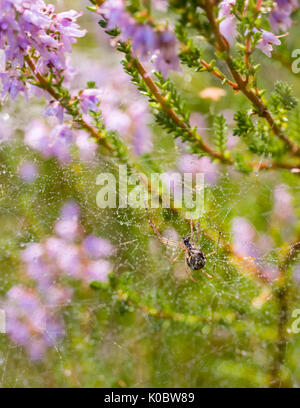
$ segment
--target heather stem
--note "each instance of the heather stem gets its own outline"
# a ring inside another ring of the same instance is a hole
[[[180,127],[185,131],[187,131],[191,139],[196,141],[201,149],[207,153],[211,158],[217,159],[224,164],[230,165],[234,165],[234,161],[232,157],[226,157],[221,153],[213,149],[207,144],[203,140],[197,133],[192,131],[189,125],[183,122],[174,111],[162,95],[149,74],[136,56],[133,61],[139,73],[147,86],[152,93],[156,100],[161,106],[165,113]],[[269,163],[264,161],[259,162],[261,163],[253,162],[248,162],[247,165],[256,171],[280,168],[291,169],[298,168],[300,165],[296,164],[283,162],[279,163],[273,161]],[[231,85],[234,89],[237,85],[233,83]]]
[[[291,153],[295,156],[300,157],[300,148],[282,132],[280,126],[277,125],[271,113],[266,105],[259,96],[247,87],[247,80],[244,81],[240,74],[236,71],[231,57],[229,44],[220,32],[216,17],[214,11],[214,3],[210,0],[206,0],[205,2],[201,2],[201,6],[205,11],[212,28],[215,37],[217,49],[225,54],[225,61],[234,79],[240,90],[254,106],[257,114],[261,117],[265,118],[269,125],[272,131],[279,139],[283,141]]]

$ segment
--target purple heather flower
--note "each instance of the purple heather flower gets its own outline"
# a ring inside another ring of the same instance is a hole
[[[293,213],[292,197],[288,190],[287,186],[282,184],[283,185],[278,185],[275,187],[274,194],[274,213],[276,217],[280,219],[285,221],[293,218],[294,212]]]
[[[32,122],[29,127],[28,125],[28,129],[25,133],[25,137],[24,140],[27,145],[34,149],[39,151],[45,158],[49,158],[51,155],[51,149],[49,139],[49,132],[44,122],[40,120],[36,120]]]
[[[157,54],[154,60],[154,65],[157,70],[161,72],[165,78],[170,70],[177,71],[181,71],[178,57],[178,44],[175,36],[173,32],[166,28],[166,30],[158,34],[157,45]]]
[[[99,110],[99,106],[100,100],[101,91],[98,89],[86,89],[80,93],[80,100],[81,108],[84,113],[88,113],[89,110],[96,112]]]
[[[58,323],[47,309],[42,298],[36,290],[24,288],[19,286],[14,286],[7,294],[7,299],[5,307],[7,322],[7,333],[14,342],[25,347],[29,354],[32,360],[40,360],[49,346],[53,344],[64,333]]]
[[[121,39],[125,41],[131,38],[133,50],[137,55],[144,59],[150,58],[156,53],[156,58],[154,61],[155,68],[162,72],[165,77],[171,69],[179,72],[180,68],[178,54],[178,49],[177,40],[173,32],[168,28],[163,31],[157,32],[149,25],[142,25],[130,16],[125,7],[125,2],[122,0],[107,0],[98,8],[98,13],[104,15],[108,22],[107,28],[110,29],[117,27],[121,30]]]
[[[88,134],[84,132],[78,131],[76,134],[76,138],[75,143],[79,150],[79,156],[82,161],[87,162],[88,162],[94,159],[96,150],[97,150],[97,144],[90,138]]]
[[[43,254],[43,247],[41,244],[37,243],[32,243],[23,251],[22,260],[27,263],[37,263],[40,261]]]
[[[0,73],[0,77],[2,81],[3,88],[2,89],[1,96],[3,97],[6,95],[10,95],[10,96],[13,100],[17,97],[19,93],[24,93],[25,97],[26,95],[26,88],[24,83],[18,79],[18,78],[15,73],[11,70],[9,71]]]
[[[278,37],[277,37],[272,33],[268,31],[261,29],[263,30],[260,30],[262,34],[262,38],[260,40],[258,45],[257,46],[263,53],[269,57],[271,57],[271,52],[272,54],[273,49],[272,45],[277,45],[281,44],[281,42]],[[253,30],[256,32],[259,30],[255,29]]]
[[[103,259],[101,259],[96,261],[91,261],[87,266],[84,273],[83,278],[85,280],[89,283],[93,281],[98,281],[102,282],[107,281],[107,277],[109,273],[111,270],[111,263]]]
[[[72,50],[71,44],[76,42],[75,37],[79,38],[85,36],[87,30],[80,30],[78,24],[76,24],[76,20],[83,14],[73,10],[68,10],[70,11],[60,13],[54,16],[53,20],[55,24],[61,35],[61,39],[67,52],[71,52]]]
[[[157,36],[152,27],[145,25],[141,25],[136,28],[136,29],[133,35],[133,51],[142,58],[144,59],[152,53],[157,47]]]
[[[61,211],[61,218],[64,219],[78,219],[79,221],[80,213],[80,209],[76,203],[77,202],[71,201],[69,202],[67,202],[63,207]]]
[[[225,16],[227,17],[231,15],[232,7],[233,6],[236,4],[236,0],[224,0],[220,3],[219,8],[220,6],[219,13],[219,18],[221,18]]]
[[[237,34],[236,23],[235,15],[231,14],[232,6],[235,5],[236,1],[234,0],[225,0],[220,3],[219,16],[218,14],[219,19],[223,19],[220,23],[219,28],[221,33],[230,44],[232,44]]]
[[[105,125],[108,128],[106,129],[115,130],[119,132],[121,136],[125,135],[130,131],[131,123],[130,116],[125,112],[119,109],[113,109],[109,110],[109,105],[107,106],[103,106],[102,111],[103,116]]]
[[[254,257],[256,258],[258,254],[256,247],[254,242],[256,233],[255,229],[251,223],[247,219],[243,217],[235,217],[232,224],[233,242],[233,248],[236,253],[240,256]]]
[[[76,85],[79,89],[86,85],[86,74],[96,83],[98,88],[101,89],[101,110],[106,129],[117,130],[126,142],[131,144],[134,153],[138,155],[146,153],[152,150],[152,133],[149,125],[151,117],[149,113],[149,107],[131,83],[128,77],[120,67],[111,68],[107,69],[93,60],[89,60],[85,66],[81,65],[76,76]],[[88,139],[85,132],[75,131],[75,142],[79,149],[79,157],[83,160],[90,160],[89,155],[89,149],[91,149],[91,158],[96,147],[96,143],[91,143],[87,144]],[[101,78],[97,73],[101,69]]]
[[[23,161],[20,165],[18,169],[18,172],[22,179],[27,183],[32,183],[38,176],[38,170],[34,162],[28,161]]]
[[[108,240],[91,235],[82,240],[81,235],[76,232],[82,229],[79,224],[80,211],[75,202],[69,202],[62,208],[60,220],[55,224],[55,230],[58,235],[49,237],[43,242],[29,244],[22,254],[22,260],[25,265],[25,272],[35,283],[35,288],[30,289],[16,285],[7,293],[5,305],[7,320],[7,332],[13,342],[24,347],[32,360],[40,360],[48,348],[53,346],[64,334],[64,325],[57,312],[70,303],[74,291],[64,284],[62,278],[67,276],[87,284],[94,280],[105,281],[112,267],[109,261],[105,259],[113,254],[113,248]],[[73,242],[76,235],[78,243]]]
[[[292,21],[290,17],[289,13],[286,13],[277,9],[274,9],[270,15],[270,23],[273,30],[278,33],[280,30],[285,31],[292,25]]]
[[[66,59],[65,54],[72,52],[72,45],[76,39],[85,35],[86,30],[80,30],[76,20],[81,14],[73,10],[56,14],[53,6],[47,6],[44,1],[40,0],[26,1],[28,0],[8,1],[0,2],[0,46],[5,52],[6,61],[9,62],[12,71],[23,65],[25,55],[29,54],[33,49],[37,58],[36,69],[42,73],[47,72],[51,66],[53,69],[53,73],[60,77],[60,71],[66,70]],[[2,70],[1,78],[3,85],[3,93],[10,94],[13,99],[20,92],[26,93],[25,85],[20,82],[12,73],[4,75]]]
[[[280,30],[285,31],[292,25],[291,13],[299,7],[298,0],[275,0],[275,5],[273,9],[270,14],[270,23],[273,29],[277,34]]]
[[[230,16],[221,21],[221,22],[219,26],[221,34],[223,35],[228,42],[229,44],[233,44],[235,39],[237,35],[236,20],[234,16]]]
[[[62,306],[66,304],[70,303],[73,294],[73,290],[72,289],[68,287],[64,287],[52,284],[48,289],[46,293],[47,301],[49,306]]]
[[[139,155],[143,154],[148,153],[152,150],[152,135],[149,128],[148,123],[150,121],[148,108],[147,104],[140,101],[136,101],[131,104],[128,108],[128,112],[130,120],[130,125],[127,131],[132,134],[132,143],[135,154]]]
[[[166,11],[168,7],[168,0],[152,0],[153,6],[158,10],[162,11]]]
[[[123,26],[126,21],[127,23],[129,18],[129,14],[125,12],[125,7],[124,0],[107,0],[99,7],[98,12],[100,14],[104,14],[108,21],[108,25],[107,27],[108,29],[112,29],[116,27],[117,26]]]
[[[211,162],[210,158],[206,157],[199,158],[198,156],[187,154],[183,154],[179,161],[178,167],[182,173],[190,173],[194,174],[199,173],[203,173],[205,178],[205,182],[208,182],[209,184],[213,184],[216,182],[218,175],[218,168],[216,164]]]
[[[61,252],[59,256],[56,260],[56,262],[60,270],[67,276],[71,277],[75,279],[80,279],[82,272],[82,266],[80,260],[80,253],[79,249],[76,245],[65,243],[64,246],[64,251]]]
[[[135,155],[139,155],[151,152],[153,147],[152,140],[152,135],[148,127],[147,126],[141,127],[137,126],[134,132],[133,139],[133,148]]]
[[[64,110],[60,103],[57,101],[51,101],[46,108],[44,112],[45,117],[50,116],[48,117],[53,116],[57,117],[57,118],[62,125],[63,121],[64,115]]]
[[[277,7],[287,12],[292,12],[294,8],[295,9],[298,8],[298,0],[275,0],[275,3],[277,3]]]
[[[113,247],[109,241],[103,238],[99,238],[99,237],[93,235],[89,235],[84,239],[82,243],[82,247],[87,254],[89,256],[96,259],[102,257],[108,257],[112,255],[113,251]]]
[[[300,264],[298,261],[294,267],[293,276],[295,281],[299,284],[300,282]]]
[[[70,153],[70,149],[74,140],[74,135],[69,125],[57,125],[52,131],[49,136],[49,146],[51,149],[52,156],[56,157],[63,163],[67,163],[71,157]]]
[[[55,225],[55,231],[57,235],[69,241],[73,241],[77,239],[80,235],[81,229],[80,231],[79,218],[79,210],[75,203],[67,203],[62,210],[60,219]]]
[[[94,157],[97,149],[97,145],[88,135],[88,134],[80,130],[73,130],[70,126],[65,124],[54,127],[52,131],[48,129],[43,121],[38,121],[34,120],[30,125],[25,133],[25,143],[32,148],[38,151],[46,158],[55,157],[59,160],[61,164],[65,164],[69,162],[71,158],[72,148],[74,144],[78,147],[79,158],[84,161],[91,161]]]
[[[49,237],[45,242],[43,247],[46,255],[50,259],[55,259],[60,257],[65,250],[66,248],[66,243],[64,239],[53,236],[54,237]]]
[[[196,112],[192,112],[190,116],[190,121],[191,127],[195,127],[196,126],[201,135],[201,136],[205,136],[208,129],[207,121],[206,120],[204,115],[200,113]]]

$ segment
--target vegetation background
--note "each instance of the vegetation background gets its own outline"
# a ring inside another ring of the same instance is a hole
[[[72,302],[59,312],[65,321],[66,333],[55,347],[49,348],[41,360],[33,361],[24,349],[12,342],[7,335],[0,334],[0,386],[5,387],[266,387],[275,382],[280,311],[272,283],[260,281],[252,270],[221,250],[208,261],[207,269],[211,274],[215,266],[214,279],[210,280],[200,273],[195,275],[202,283],[197,285],[186,276],[182,257],[174,264],[163,257],[164,249],[150,228],[144,210],[99,209],[96,204],[96,176],[103,171],[117,173],[117,161],[99,152],[91,164],[75,159],[63,165],[53,158],[46,159],[24,143],[24,134],[32,122],[42,116],[45,104],[40,98],[29,104],[21,97],[1,108],[0,183],[0,265],[0,293],[4,302],[7,291],[15,284],[33,285],[25,273],[20,254],[29,243],[41,241],[53,233],[53,227],[65,202],[71,199],[77,201],[81,211],[81,222],[85,232],[109,239],[116,249],[112,259],[114,275],[118,278],[118,288],[102,286],[99,291],[72,281],[67,284],[75,290]],[[201,223],[215,238],[220,230],[224,238],[236,245],[241,237],[252,240],[258,261],[271,276],[279,262],[282,251],[300,229],[299,219],[300,203],[299,175],[283,170],[244,174],[220,164],[215,163],[203,168],[206,173],[205,212]],[[79,24],[88,29],[88,34],[75,45],[71,58],[79,73],[76,84],[79,89],[88,80],[96,81],[100,88],[110,83],[119,92],[141,102],[129,80],[121,79],[120,54],[113,49],[94,15],[86,10],[88,2],[81,0],[52,1],[59,10],[74,9],[84,11]],[[202,121],[207,140],[212,137],[214,116],[222,111],[228,119],[230,133],[234,125],[233,114],[237,109],[249,109],[249,102],[240,93],[236,94],[209,73],[199,73],[185,67],[183,73],[172,73],[171,77],[197,122]],[[259,76],[259,85],[270,93],[279,79],[292,83],[295,97],[300,96],[300,74],[291,73],[291,52],[299,46],[299,25],[295,24],[281,47],[277,47],[275,58],[270,59],[258,52],[256,59],[262,66]],[[288,321],[285,327],[288,343],[281,375],[281,384],[298,387],[300,383],[300,335],[292,332],[292,310],[300,308],[299,267],[295,259],[289,271]],[[146,170],[151,168],[163,172],[175,170],[183,156],[181,148],[149,115],[149,128],[153,135],[153,151],[140,157],[141,166]],[[153,210],[150,215],[162,231],[177,231],[178,237],[189,235],[189,226],[182,218],[167,211]],[[25,160],[33,161],[38,169],[38,177],[30,184],[19,176],[20,165]],[[201,235],[201,247],[206,254],[215,248],[215,242]],[[274,194],[282,188],[290,198],[285,201]],[[230,136],[231,143],[239,144],[238,137]],[[213,59],[213,53],[207,44],[205,51]],[[208,98],[203,91],[213,87],[218,89],[210,90]],[[285,218],[283,208],[290,210]],[[237,232],[237,225],[246,227]],[[300,125],[294,115],[295,127]],[[299,13],[293,17],[298,23]],[[283,207],[276,207],[283,200]]]

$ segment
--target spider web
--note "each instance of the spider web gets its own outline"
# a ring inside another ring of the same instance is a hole
[[[0,334],[0,386],[19,387],[51,386],[128,387],[201,387],[266,386],[271,357],[270,346],[276,334],[276,306],[268,294],[268,287],[249,274],[244,264],[236,264],[220,244],[219,252],[207,260],[206,271],[214,276],[211,281],[199,271],[193,274],[202,284],[194,284],[186,274],[182,255],[174,264],[164,257],[163,252],[173,257],[177,251],[163,246],[148,224],[146,212],[142,209],[99,209],[96,204],[96,176],[102,172],[117,173],[117,161],[99,154],[92,166],[74,162],[64,167],[53,160],[47,161],[23,144],[24,123],[41,116],[44,108],[38,101],[27,109],[23,100],[2,109],[1,116],[8,122],[14,136],[10,142],[1,144],[0,186],[1,190],[0,207],[1,232],[0,241],[2,271],[1,278],[1,294],[4,300],[7,291],[15,284],[33,285],[25,278],[19,258],[21,250],[31,242],[37,242],[51,235],[62,205],[71,198],[80,205],[82,223],[85,232],[109,239],[117,250],[113,258],[114,273],[118,280],[118,290],[127,296],[130,301],[123,301],[115,290],[94,291],[76,286],[72,302],[57,310],[65,323],[65,334],[62,340],[48,350],[41,362],[37,363],[30,360],[23,348],[13,343],[6,335]],[[258,247],[254,263],[263,267],[267,264],[277,266],[281,243],[278,237],[278,228],[286,241],[292,238],[295,215],[282,225],[274,214],[274,190],[277,184],[285,184],[294,200],[294,208],[299,207],[299,187],[292,174],[277,175],[270,172],[245,175],[216,166],[215,183],[205,185],[205,210],[200,222],[201,230],[199,246],[205,254],[215,250],[219,230],[224,241],[234,244],[233,222],[237,217],[244,218],[254,230],[253,245]],[[149,158],[143,158],[143,163],[160,163],[162,171],[173,171],[177,167],[180,148],[174,144],[172,137],[151,124],[155,149]],[[151,210],[151,218],[162,234],[177,241],[190,234],[189,225],[183,217],[161,209]],[[111,66],[98,67],[96,59],[103,40],[94,22],[85,16],[83,25],[88,23],[94,36],[94,46],[89,50],[79,49],[74,61],[94,61],[94,68],[87,62],[86,66],[95,80],[104,83]],[[34,161],[39,168],[39,181],[29,186],[19,180],[18,165],[25,158]],[[126,101],[133,92],[129,85],[116,105],[121,110],[125,109]],[[293,362],[290,369],[296,384],[299,383],[299,371]],[[99,59],[104,60],[113,53],[103,46]],[[83,10],[86,4],[74,0],[71,5],[74,9]],[[86,69],[78,79],[78,88],[85,86]],[[70,6],[69,1],[55,1],[63,10]],[[292,343],[297,357],[299,339],[295,337]],[[298,301],[297,284],[295,280],[294,306]],[[207,239],[206,231],[210,232],[215,239]],[[268,241],[263,247],[262,242],[267,234]]]

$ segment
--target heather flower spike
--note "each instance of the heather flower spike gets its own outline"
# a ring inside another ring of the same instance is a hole
[[[3,85],[2,95],[9,94],[14,98],[20,93],[25,93],[26,89],[25,84],[19,79],[18,70],[23,66],[25,57],[33,52],[36,62],[36,72],[47,73],[51,68],[57,76],[66,69],[66,53],[72,52],[72,44],[76,42],[76,39],[82,37],[86,34],[86,30],[81,30],[76,22],[78,18],[81,14],[73,10],[61,13],[55,13],[54,6],[47,6],[43,0],[21,1],[2,1],[0,7],[0,41],[1,47],[4,51],[7,66],[2,69],[1,78]]]
[[[7,324],[7,333],[15,343],[24,346],[32,360],[41,360],[48,348],[55,346],[63,336],[65,332],[63,319],[57,317],[58,310],[71,303],[73,292],[63,281],[63,277],[69,277],[87,284],[93,281],[105,282],[112,266],[108,259],[113,253],[113,247],[108,240],[92,235],[83,236],[83,232],[80,223],[80,212],[76,203],[70,201],[62,208],[60,217],[54,227],[55,235],[49,237],[40,243],[30,243],[23,252],[22,257],[25,267],[25,273],[37,284],[34,289],[23,288],[19,285],[13,286],[7,294],[6,302]]]
[[[164,76],[168,75],[169,71],[180,71],[178,52],[178,47],[177,40],[173,32],[168,28],[160,29],[156,29],[149,25],[141,25],[130,15],[126,9],[124,0],[107,0],[97,10],[98,13],[104,15],[107,20],[107,28],[111,30],[117,27],[121,30],[121,37],[122,41],[131,40],[132,42],[133,51],[136,55],[144,60],[148,60],[155,54],[154,65],[157,70],[161,72]]]

